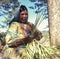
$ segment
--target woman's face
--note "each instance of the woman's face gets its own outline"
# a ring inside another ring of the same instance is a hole
[[[20,15],[20,20],[23,24],[24,23],[27,21],[28,16],[28,12],[25,10],[21,12]]]

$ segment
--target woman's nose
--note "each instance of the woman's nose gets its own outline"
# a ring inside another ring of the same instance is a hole
[[[23,17],[26,17],[26,15],[23,15]]]
[[[25,17],[25,15],[22,16]]]

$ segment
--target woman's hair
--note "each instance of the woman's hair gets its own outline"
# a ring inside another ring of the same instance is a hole
[[[20,13],[25,10],[28,12],[27,8],[23,5],[21,5],[16,17],[14,17],[10,23],[9,22],[9,26],[12,22],[20,22]],[[27,19],[27,21],[28,21],[28,20]]]

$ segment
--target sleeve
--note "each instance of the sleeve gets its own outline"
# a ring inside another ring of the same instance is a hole
[[[6,40],[6,44],[10,45],[14,42],[16,41],[17,32],[17,28],[16,23],[12,23],[7,32],[7,34],[5,38]]]

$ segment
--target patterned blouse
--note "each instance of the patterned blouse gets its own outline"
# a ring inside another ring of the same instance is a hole
[[[29,24],[25,24],[16,22],[13,22],[8,30],[6,37],[6,43],[10,45],[15,42],[16,42],[17,39],[22,39],[28,36],[30,36],[32,29]]]
[[[16,48],[11,48],[8,46],[10,46],[18,40],[16,39],[22,39],[26,37],[31,35],[32,30],[30,22],[29,24],[25,24],[16,22],[13,22],[10,26],[7,32],[6,39],[5,37],[6,41],[6,45],[9,47],[6,49],[4,53],[5,57],[12,59],[20,59],[20,55],[18,54],[22,51],[21,50],[25,49],[25,45],[21,45]],[[24,51],[23,50],[23,52],[24,52]]]
[[[26,46],[24,44],[17,47],[18,48],[12,48],[8,46],[10,46],[18,40],[16,39],[22,39],[27,37],[31,35],[31,33],[34,28],[35,27],[31,24],[30,23],[26,24],[15,22],[13,22],[10,26],[7,32],[6,38],[4,39],[6,39],[6,43],[7,47],[4,52],[4,56],[9,59],[20,59],[21,55],[20,57],[20,53],[23,51],[24,54],[25,48]],[[41,38],[42,36],[43,35],[38,36]],[[37,32],[37,31],[36,30],[36,32]],[[39,33],[39,32],[38,31],[38,33]]]

